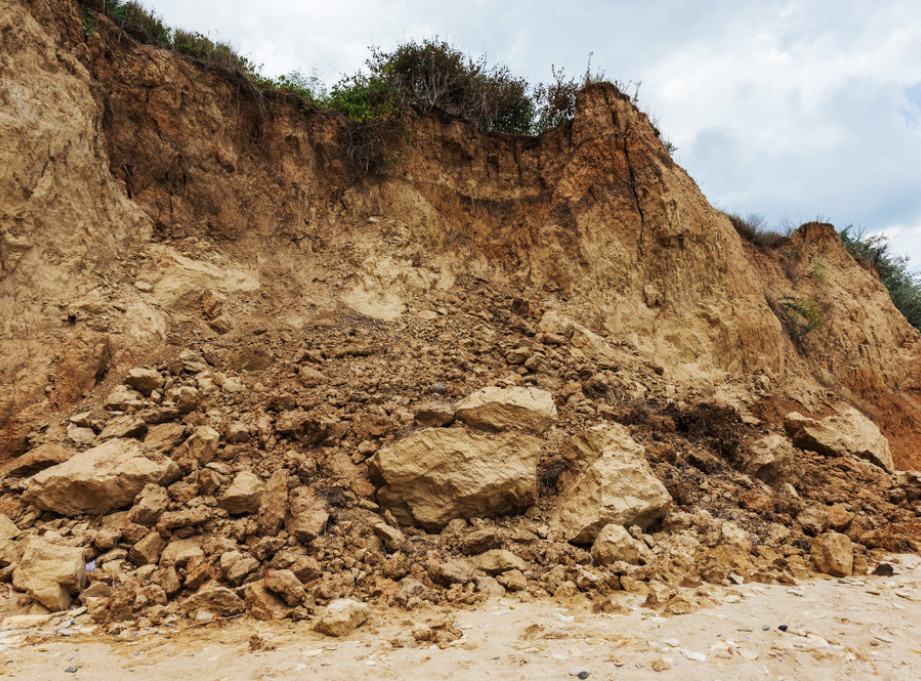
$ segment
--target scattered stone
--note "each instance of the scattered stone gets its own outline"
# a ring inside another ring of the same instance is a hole
[[[169,542],[156,531],[152,531],[133,546],[128,553],[128,559],[137,566],[142,566],[156,563],[159,559],[160,555]]]
[[[290,492],[290,515],[287,522],[287,529],[289,533],[302,543],[308,543],[320,535],[324,530],[329,520],[329,515],[323,503],[309,488],[301,487]]]
[[[219,504],[230,513],[235,515],[250,514],[257,512],[259,508],[263,486],[262,479],[247,470],[236,474],[231,484],[219,499]]]
[[[17,525],[5,514],[0,514],[0,543],[7,542],[16,538],[21,532]]]
[[[40,508],[69,516],[84,514],[104,514],[116,509],[131,505],[140,491],[149,483],[166,484],[178,478],[179,470],[175,463],[161,455],[143,451],[139,443],[133,440],[112,439],[97,447],[74,455],[65,462],[44,470],[33,476],[23,496],[24,500]]]
[[[220,436],[216,430],[207,426],[201,426],[194,431],[185,442],[176,449],[174,457],[178,459],[188,457],[203,466],[214,461],[217,453]]]
[[[854,560],[851,540],[845,535],[835,532],[828,532],[815,538],[810,545],[810,554],[818,571],[837,577],[850,576],[853,572],[853,564]]]
[[[404,535],[400,530],[385,523],[377,523],[373,528],[374,533],[381,541],[384,547],[388,552],[393,553],[400,550],[404,545],[406,540]]]
[[[146,434],[148,427],[145,421],[139,417],[128,415],[112,418],[103,430],[99,433],[98,437],[99,443],[115,438],[141,438]]]
[[[452,584],[459,584],[463,585],[473,580],[475,575],[475,567],[469,562],[462,559],[451,559],[443,562],[437,561],[429,570],[429,574],[433,581],[444,586],[449,586]]]
[[[153,391],[158,390],[164,386],[164,380],[160,373],[153,369],[141,368],[134,368],[129,371],[125,379],[125,383],[139,392],[144,396],[149,397]]]
[[[288,617],[291,613],[291,609],[280,598],[267,588],[263,580],[247,583],[245,590],[245,597],[246,607],[250,615],[261,620],[279,620]]]
[[[895,572],[893,566],[889,563],[881,563],[875,567],[872,573],[873,575],[878,576],[889,577],[894,576]]]
[[[455,420],[455,411],[453,406],[449,401],[430,399],[423,402],[416,408],[415,421],[417,425],[425,427],[444,427],[449,425]]]
[[[593,562],[597,565],[608,565],[617,561],[621,561],[632,564],[638,564],[640,557],[640,548],[635,540],[623,526],[615,524],[608,524],[603,527],[596,537],[591,550]]]
[[[569,439],[564,445],[563,454],[570,467],[561,474],[558,484],[559,494],[558,508],[554,522],[564,538],[578,544],[592,543],[601,529],[608,524],[627,526],[634,525],[644,528],[667,513],[671,505],[671,498],[664,486],[654,475],[645,457],[645,449],[636,443],[625,428],[617,424],[609,424],[593,428]]]
[[[581,680],[587,679],[590,675],[590,673],[587,669],[583,668],[573,668],[569,670],[569,675],[577,678]]]
[[[47,609],[53,612],[69,609],[71,603],[71,597],[82,590],[86,582],[85,566],[82,548],[57,545],[37,538],[30,538],[27,543],[21,560],[13,573],[13,584],[16,589],[26,592]]]
[[[819,421],[805,417],[797,412],[791,412],[785,417],[784,426],[791,438],[794,446],[828,456],[849,456],[865,459],[891,473],[894,469],[889,442],[872,421],[855,409],[849,408],[836,415],[827,417]]]
[[[234,591],[228,588],[214,584],[210,584],[203,587],[196,593],[189,597],[183,604],[184,609],[188,612],[203,610],[211,612],[217,615],[227,617],[239,614],[244,611],[244,601],[238,597]]]
[[[809,535],[814,536],[821,534],[829,527],[830,523],[828,512],[823,508],[816,506],[810,506],[799,513],[796,517],[796,522],[799,523],[805,533]]]
[[[266,484],[261,497],[258,513],[257,521],[260,533],[264,536],[275,536],[283,525],[288,509],[288,472],[282,469],[274,472]]]
[[[154,525],[167,508],[169,503],[169,495],[161,485],[150,483],[143,488],[129,514],[129,518],[132,522],[149,527]]]
[[[519,387],[501,388],[493,386],[478,390],[457,404],[456,411],[457,417],[472,426],[489,430],[501,430],[511,428],[522,429],[538,434],[542,433],[555,423],[559,416],[551,394],[540,389]]]
[[[425,429],[379,451],[369,460],[378,477],[385,482],[378,495],[379,502],[391,510],[402,523],[410,525],[416,523],[429,530],[439,530],[454,518],[483,517],[524,510],[537,500],[537,467],[541,444],[538,439],[521,433],[477,434],[455,427]]]
[[[280,570],[267,570],[264,580],[265,586],[284,600],[288,606],[294,607],[303,604],[307,596],[305,591],[301,583],[293,572],[288,569],[282,569]]]
[[[4,465],[0,471],[3,477],[26,477],[48,468],[65,462],[75,454],[74,450],[68,449],[55,444],[43,444],[16,458]],[[93,433],[93,440],[96,434]]]
[[[340,599],[334,601],[327,606],[319,616],[313,626],[314,630],[329,636],[338,637],[347,635],[366,621],[370,613],[369,607],[365,604],[348,599]]]
[[[472,558],[471,563],[477,568],[491,575],[495,575],[510,570],[527,570],[527,564],[519,557],[507,550],[499,549],[493,549]]]

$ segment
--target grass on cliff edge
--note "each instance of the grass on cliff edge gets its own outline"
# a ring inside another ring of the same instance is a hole
[[[893,303],[911,325],[921,331],[921,280],[918,275],[909,272],[909,259],[904,256],[897,256],[891,252],[891,239],[884,235],[868,235],[850,225],[840,231],[840,236],[847,250],[855,260],[872,266],[878,274],[881,281],[888,291]]]
[[[359,133],[369,128],[382,135],[391,123],[412,112],[440,111],[463,121],[482,131],[526,135],[540,134],[571,121],[574,116],[577,92],[588,83],[606,79],[603,72],[592,72],[590,60],[583,78],[567,77],[563,69],[552,68],[552,80],[532,86],[526,79],[514,76],[506,66],[489,64],[484,56],[473,58],[439,38],[404,42],[388,53],[374,46],[363,70],[343,77],[328,89],[315,75],[307,76],[298,71],[273,79],[262,76],[253,61],[239,54],[227,43],[213,41],[204,35],[166,26],[160,17],[134,0],[79,0],[86,8],[85,31],[88,38],[95,31],[94,12],[105,13],[123,30],[137,38],[210,63],[214,63],[238,71],[260,88],[290,93],[300,98],[306,109],[341,112],[358,126]],[[613,81],[613,85],[623,92],[633,89],[632,101],[636,105],[640,83]],[[676,148],[669,141],[662,139],[670,153]]]

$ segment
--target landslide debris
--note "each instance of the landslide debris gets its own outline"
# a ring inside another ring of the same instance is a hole
[[[78,2],[0,0],[2,99],[15,105],[0,108],[0,312],[0,581],[10,584],[9,612],[41,614],[81,603],[93,620],[115,632],[131,626],[236,617],[315,619],[318,630],[340,636],[363,623],[376,603],[413,609],[425,602],[462,606],[496,594],[591,599],[605,612],[615,590],[643,594],[649,606],[675,615],[700,606],[679,588],[757,580],[790,583],[816,573],[860,575],[890,551],[918,550],[921,477],[914,470],[920,337],[896,313],[879,283],[850,259],[830,225],[805,224],[775,252],[750,250],[664,150],[647,118],[611,85],[593,84],[580,91],[575,120],[537,138],[486,135],[434,114],[413,119],[413,140],[393,167],[356,181],[348,174],[342,120],[264,101],[223,72],[134,40],[106,21],[86,36]],[[813,300],[821,315],[806,335],[793,323],[782,300]],[[433,624],[415,634],[422,642],[452,640],[452,627]],[[42,101],[40,125],[29,107]]]

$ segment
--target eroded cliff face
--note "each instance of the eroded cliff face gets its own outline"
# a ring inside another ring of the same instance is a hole
[[[582,90],[574,123],[534,139],[478,134],[463,124],[428,115],[410,120],[406,137],[391,144],[392,161],[367,176],[356,176],[349,164],[346,122],[336,117],[302,111],[295,101],[262,93],[230,73],[136,41],[104,20],[86,37],[78,2],[0,0],[0,247],[2,326],[0,418],[5,456],[23,449],[37,417],[69,407],[134,362],[222,336],[244,340],[265,329],[299,328],[341,315],[358,314],[395,324],[424,310],[432,292],[463,292],[474,283],[515,290],[530,304],[563,314],[674,384],[674,399],[721,399],[774,419],[783,404],[822,414],[850,401],[878,421],[892,441],[897,465],[918,465],[909,443],[919,430],[918,335],[892,306],[878,280],[851,260],[829,226],[809,225],[772,253],[743,244],[726,218],[709,205],[693,181],[667,154],[646,117],[610,85],[597,84]],[[790,299],[814,300],[822,312],[821,324],[801,339],[790,332]]]

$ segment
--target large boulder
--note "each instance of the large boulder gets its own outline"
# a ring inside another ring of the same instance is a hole
[[[818,421],[804,416],[796,412],[791,412],[785,417],[784,424],[785,429],[792,439],[793,445],[804,450],[813,451],[826,456],[848,456],[864,459],[891,473],[895,470],[888,440],[874,423],[856,409],[849,408],[836,415],[830,416]]]
[[[136,440],[112,439],[97,447],[74,455],[66,462],[41,471],[31,478],[22,499],[40,508],[68,516],[83,514],[101,515],[131,505],[144,487],[150,483],[167,484],[177,479],[180,473],[176,464],[164,455],[144,451]]]
[[[478,390],[457,404],[456,414],[458,418],[472,426],[489,430],[518,429],[527,430],[538,434],[543,432],[556,422],[558,414],[551,394],[540,389],[519,387],[503,388],[493,386]]]
[[[22,559],[13,573],[13,584],[16,589],[26,592],[47,609],[53,611],[65,610],[71,606],[71,597],[84,589],[86,577],[83,549],[53,544],[33,537],[27,544]]]
[[[558,510],[553,523],[563,538],[579,544],[591,544],[601,529],[608,524],[627,526],[637,525],[644,528],[666,515],[671,505],[671,498],[664,486],[654,475],[645,457],[645,449],[635,442],[624,427],[616,424],[608,424],[593,428],[569,439],[561,450],[568,467],[560,477]]]
[[[810,547],[811,558],[817,570],[823,573],[838,577],[850,576],[853,572],[853,549],[851,540],[845,535],[835,532],[826,532],[812,540]]]
[[[536,469],[540,454],[541,441],[533,436],[518,432],[507,432],[491,435],[467,432],[463,427],[425,429],[377,452],[370,461],[376,476],[384,483],[378,494],[380,502],[406,524],[416,523],[429,530],[441,530],[451,519],[492,516],[524,510],[537,500],[537,478]]]
[[[370,612],[368,605],[348,599],[339,599],[332,602],[321,612],[313,626],[315,630],[326,635],[336,637],[344,636],[350,633],[368,619]]]

